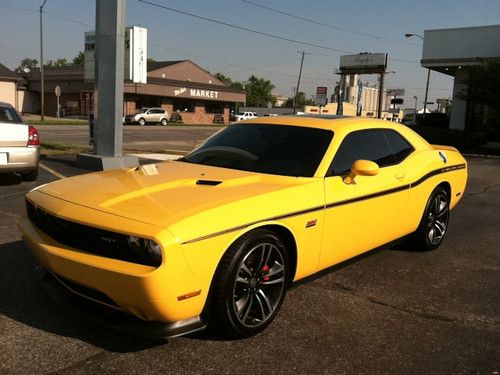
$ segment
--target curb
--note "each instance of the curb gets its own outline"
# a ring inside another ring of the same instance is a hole
[[[462,155],[465,157],[481,158],[494,159],[500,159],[500,155],[479,154],[473,154],[463,153]]]

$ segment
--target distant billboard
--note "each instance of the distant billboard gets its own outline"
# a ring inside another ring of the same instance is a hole
[[[390,88],[392,89],[387,89],[386,92],[387,96],[404,96],[405,94],[405,89],[399,88]]]
[[[344,55],[340,57],[340,71],[343,73],[352,73],[367,74],[376,72],[380,71],[384,71],[387,66],[387,53],[362,53],[354,55]]]
[[[314,104],[317,105],[325,106],[327,103],[327,87],[317,87],[316,91],[316,95],[314,99]]]
[[[133,26],[126,28],[124,42],[124,78],[135,83],[147,83],[147,29],[143,27]],[[84,33],[84,77],[85,81],[93,81],[95,76],[95,59],[94,55],[96,40],[96,36],[95,31],[90,31]]]

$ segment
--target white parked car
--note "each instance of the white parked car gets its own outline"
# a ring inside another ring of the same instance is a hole
[[[167,111],[161,108],[142,108],[141,110],[135,113],[126,115],[123,122],[126,124],[138,124],[142,126],[146,125],[148,123],[158,123],[164,126],[166,126],[168,123],[169,116]]]
[[[38,174],[38,168],[40,152],[40,142],[38,133],[35,127],[24,123],[22,119],[15,109],[10,104],[6,103],[0,102],[0,172],[16,172],[20,174],[25,181],[36,181]]]
[[[235,117],[236,121],[239,121],[248,119],[252,119],[258,117],[256,113],[254,112],[246,111],[248,112],[239,112]]]

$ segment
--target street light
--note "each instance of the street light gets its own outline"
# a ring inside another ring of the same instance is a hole
[[[42,16],[43,8],[47,0],[44,0],[39,10],[40,14],[40,80],[41,88],[40,86],[41,91],[41,95],[40,99],[41,103],[41,121],[45,120],[44,119],[44,78],[43,57],[43,33]]]
[[[414,113],[414,121],[416,125],[417,111],[417,102],[418,98],[419,97],[415,96],[413,97],[415,101],[414,108],[415,108]]]
[[[425,119],[427,107],[428,92],[430,76],[430,68],[428,68],[428,71],[426,84],[425,95],[423,113],[423,119]],[[405,36],[407,38],[414,36],[415,36],[423,40],[424,40],[423,36],[422,36],[418,34],[410,33],[406,33]]]

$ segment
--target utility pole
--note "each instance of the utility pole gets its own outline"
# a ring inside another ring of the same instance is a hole
[[[297,52],[302,54],[300,67],[298,79],[297,88],[294,97],[293,113],[295,114],[296,113],[297,101],[297,96],[299,92],[300,83],[303,65],[305,55],[311,53],[307,53],[304,51],[299,51]]]
[[[39,9],[40,17],[40,93],[41,115],[41,121],[44,121],[44,75],[43,48],[43,27],[42,16],[43,8],[47,0],[44,0],[42,4]]]
[[[95,154],[77,154],[77,165],[96,170],[103,170],[129,167],[138,165],[137,157],[122,154],[123,134],[122,120],[123,106],[124,62],[125,9],[126,0],[96,0],[96,19],[95,90],[97,94],[97,108],[95,134]]]
[[[423,113],[423,119],[425,120],[427,108],[428,93],[430,76],[430,70],[428,67],[428,71],[426,84],[425,95]]]

